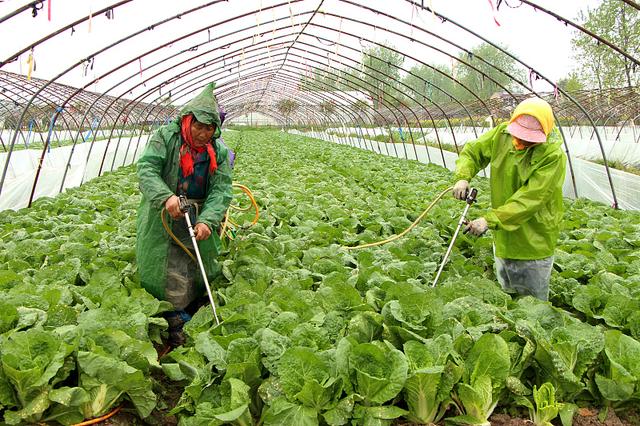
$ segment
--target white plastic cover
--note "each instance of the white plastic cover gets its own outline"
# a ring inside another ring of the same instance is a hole
[[[82,143],[75,146],[65,146],[53,149],[45,155],[34,195],[34,200],[43,196],[54,196],[60,193],[60,187],[69,157],[73,150],[63,189],[77,186],[97,176],[104,156],[103,172],[117,169],[122,166],[131,164],[139,158],[150,135],[142,135],[142,137],[124,137],[119,140],[114,138],[110,144],[105,140],[89,143]],[[42,150],[25,149],[14,151],[11,156],[6,177],[0,196],[0,210],[11,209],[16,210],[27,206],[34,182]],[[4,170],[8,154],[3,152],[0,155],[0,170]]]

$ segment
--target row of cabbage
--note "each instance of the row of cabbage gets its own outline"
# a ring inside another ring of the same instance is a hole
[[[240,235],[225,257],[220,293],[222,325],[214,326],[209,309],[201,310],[187,326],[189,344],[169,354],[162,367],[171,378],[188,385],[175,411],[185,425],[261,422],[265,424],[390,424],[399,418],[420,423],[445,421],[462,424],[487,424],[496,410],[529,415],[539,425],[560,415],[568,425],[577,406],[612,407],[620,411],[638,404],[640,389],[638,299],[640,289],[640,215],[584,201],[569,202],[552,281],[551,304],[528,298],[513,300],[499,289],[493,273],[491,239],[460,236],[440,286],[429,287],[464,206],[449,198],[442,200],[422,224],[406,237],[385,246],[354,251],[343,248],[382,239],[405,229],[436,195],[452,183],[451,173],[441,169],[284,134],[247,132],[230,135],[228,141],[238,149],[237,180],[255,189],[264,212],[259,225]],[[474,218],[488,205],[487,182],[480,180],[480,204],[470,212]]]
[[[139,417],[148,419],[165,390],[155,378],[163,373],[185,390],[174,411],[183,425],[240,424],[388,424],[400,418],[427,424],[442,419],[463,424],[485,424],[496,410],[522,410],[541,424],[561,414],[567,423],[577,405],[620,408],[639,403],[640,343],[637,302],[640,291],[640,216],[584,201],[570,202],[557,256],[550,304],[527,298],[512,300],[494,283],[491,238],[460,237],[439,287],[429,287],[463,207],[455,200],[444,198],[421,225],[403,239],[378,248],[347,252],[342,246],[374,241],[405,229],[440,191],[450,185],[451,173],[437,167],[388,158],[350,148],[275,132],[233,132],[224,137],[237,151],[236,180],[253,188],[263,213],[257,226],[240,232],[222,256],[223,275],[215,282],[223,323],[215,328],[209,307],[202,308],[187,325],[188,343],[158,361],[155,349],[167,325],[161,314],[171,308],[140,289],[135,266],[135,210],[139,200],[135,175],[131,168],[107,175],[53,199],[40,199],[31,209],[4,213],[0,220],[0,363],[0,411],[8,424],[43,421],[70,424],[106,413],[124,400]],[[471,215],[481,215],[488,202],[487,182],[479,182],[480,202]]]

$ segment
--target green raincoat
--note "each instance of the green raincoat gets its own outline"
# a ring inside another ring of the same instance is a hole
[[[198,121],[208,124],[215,124],[217,129],[214,135],[214,149],[216,153],[217,169],[208,176],[207,195],[197,220],[208,225],[213,232],[207,240],[199,241],[198,245],[209,280],[214,279],[220,270],[216,258],[220,251],[221,243],[216,231],[232,199],[232,173],[229,165],[227,148],[219,142],[221,124],[216,100],[213,94],[214,84],[210,83],[203,92],[185,106],[176,120],[160,128],[150,139],[137,164],[137,170],[142,197],[137,216],[137,241],[136,250],[138,269],[142,286],[157,298],[164,300],[167,268],[167,255],[171,238],[163,227],[160,214],[167,199],[174,194],[177,188],[179,173],[179,151],[182,144],[180,124],[183,116],[192,113]],[[169,226],[173,223],[170,216],[165,213]]]
[[[563,201],[562,190],[566,169],[566,156],[561,148],[562,139],[558,130],[554,127],[547,137],[547,141],[522,150],[517,150],[513,147],[512,138],[506,128],[508,123],[503,123],[484,134],[477,140],[466,144],[456,163],[456,179],[469,180],[490,163],[491,210],[485,217],[494,234],[495,253],[497,257],[506,259],[529,260],[541,259],[553,255],[559,233],[559,228],[563,214]]]

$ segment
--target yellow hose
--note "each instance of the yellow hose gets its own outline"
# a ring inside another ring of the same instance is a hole
[[[107,414],[103,416],[79,423],[74,424],[71,426],[88,426],[96,424],[108,419],[116,414],[122,409],[122,405],[120,405],[113,410]]]
[[[232,240],[234,239],[233,235],[230,231],[230,226],[237,228],[246,229],[256,224],[259,219],[259,209],[256,201],[250,189],[244,185],[240,184],[233,184],[233,188],[238,188],[248,196],[250,203],[247,207],[241,207],[238,205],[230,205],[225,215],[225,219],[223,222],[219,235],[221,240],[225,238]],[[240,212],[246,212],[252,209],[256,211],[253,219],[249,225],[241,226],[230,218],[230,211],[232,210]]]
[[[225,215],[225,219],[222,224],[221,230],[219,235],[222,240],[225,237],[231,240],[235,239],[229,230],[229,224],[239,229],[240,226],[229,218],[229,212],[232,210],[243,212],[249,211],[251,208],[255,209],[255,214],[251,223],[241,228],[245,229],[257,224],[259,218],[259,209],[256,201],[250,189],[244,185],[235,183],[231,186],[238,188],[248,196],[250,200],[250,205],[244,208],[236,205],[230,205]],[[172,232],[166,220],[166,208],[163,208],[160,213],[163,226],[166,231],[176,243],[181,248],[195,261],[198,262],[193,254]]]
[[[442,191],[421,214],[409,227],[399,234],[393,236],[387,239],[380,241],[351,247],[349,246],[343,246],[341,247],[347,250],[352,250],[365,248],[370,247],[379,246],[396,240],[402,237],[412,230],[428,213],[442,197],[451,191],[453,188],[453,186]]]
[[[169,227],[165,216],[166,208],[163,207],[160,213],[161,218],[165,231],[167,232],[180,248],[182,248],[197,264],[197,260],[191,251],[176,237]]]

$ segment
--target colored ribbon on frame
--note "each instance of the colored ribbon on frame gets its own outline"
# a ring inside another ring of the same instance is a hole
[[[92,18],[93,14],[92,11],[92,7],[90,6],[89,16],[88,23],[88,33],[91,33],[92,29]]]
[[[295,26],[292,9],[291,5],[290,0],[288,0],[288,8],[290,16],[291,26],[292,30],[294,30]]]
[[[31,80],[32,73],[35,67],[35,62],[33,48],[32,48],[30,52],[27,60],[28,68],[27,77],[28,81],[32,81]]]
[[[51,19],[51,0],[48,0],[47,2],[47,6],[48,20],[50,23]]]
[[[493,2],[492,0],[488,0],[489,4],[490,4],[494,21],[498,27],[500,24],[497,19],[496,15],[496,11],[494,7]]]
[[[271,40],[273,41],[274,37],[275,39],[276,23],[276,17],[275,8],[272,8],[272,31]]]
[[[341,16],[339,26],[337,39],[335,45],[334,55],[337,57],[342,31],[343,20]]]
[[[411,5],[411,12],[410,26],[411,28],[410,33],[410,37],[413,41],[414,22],[414,17],[416,13],[417,7],[417,5]]]
[[[541,77],[532,69],[530,69],[529,72],[529,81],[531,90],[533,91],[533,81],[541,79]]]

